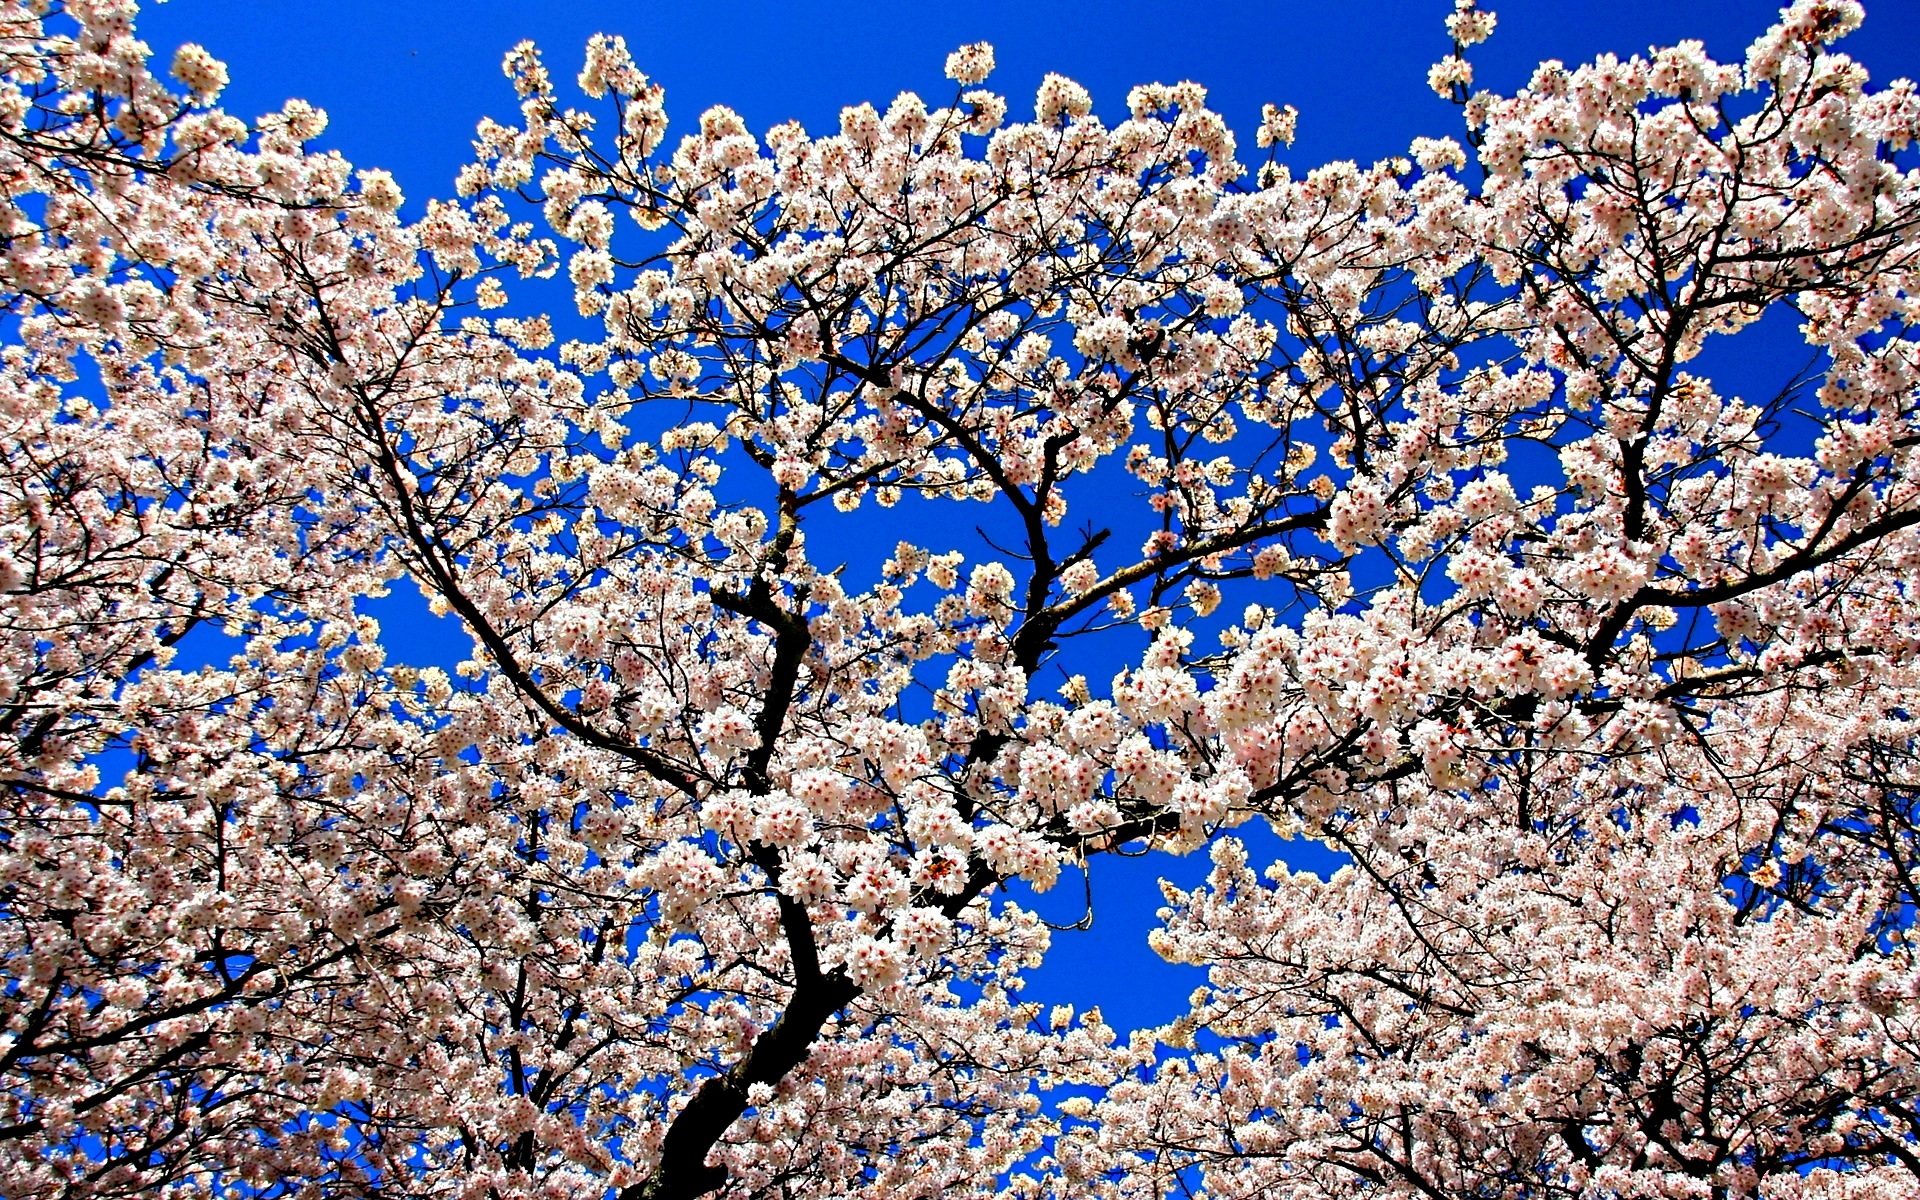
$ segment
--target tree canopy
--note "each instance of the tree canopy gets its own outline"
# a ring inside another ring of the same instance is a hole
[[[1920,416],[1920,99],[1908,80],[1877,87],[1837,45],[1864,17],[1850,0],[1799,0],[1732,65],[1694,44],[1540,70],[1512,96],[1474,88],[1470,57],[1495,18],[1461,0],[1430,82],[1465,120],[1381,163],[1287,164],[1295,113],[1274,105],[1244,145],[1193,83],[1136,87],[1116,122],[1060,75],[1014,116],[983,42],[948,58],[949,96],[850,107],[827,136],[712,109],[671,139],[664,94],[607,35],[564,87],[529,43],[506,56],[518,118],[486,122],[454,192],[408,219],[393,176],[311,148],[326,117],[302,101],[250,124],[218,108],[227,68],[193,44],[156,69],[127,0],[0,0],[0,1196],[844,1197],[1721,1198],[1891,1200],[1920,1186],[1920,971],[1915,962]],[[1209,972],[1177,1021],[1145,1031],[1022,1000],[1020,983],[1057,935],[1008,886],[1045,890],[1095,856],[1151,848],[1212,856],[1205,884],[1168,890],[1154,949]],[[368,612],[390,593],[418,594],[468,645],[438,662]],[[1732,395],[1704,365],[1734,335],[1789,365],[1765,394]],[[1331,876],[1250,861],[1248,823],[1338,852]]]

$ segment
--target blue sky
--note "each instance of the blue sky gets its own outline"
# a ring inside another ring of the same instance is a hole
[[[881,107],[902,89],[943,101],[953,88],[940,74],[945,54],[961,43],[985,39],[996,45],[999,67],[989,84],[1007,93],[1021,114],[1044,73],[1057,70],[1089,87],[1102,114],[1119,113],[1133,84],[1198,79],[1247,145],[1263,102],[1299,107],[1299,138],[1285,159],[1298,171],[1339,157],[1369,161],[1403,152],[1413,136],[1458,133],[1457,113],[1427,90],[1426,67],[1448,50],[1442,26],[1448,0],[1195,0],[1183,5],[1077,0],[963,0],[959,3],[890,5],[867,0],[758,0],[675,5],[641,0],[171,0],[143,12],[139,29],[164,63],[181,42],[198,41],[228,63],[233,80],[223,103],[242,118],[269,112],[296,95],[326,109],[333,120],[322,142],[362,167],[385,167],[401,181],[414,214],[425,197],[449,195],[481,115],[515,116],[515,97],[498,70],[503,52],[525,37],[540,43],[557,78],[572,78],[589,34],[624,34],[640,67],[666,88],[669,113],[681,132],[715,102],[734,107],[756,131],[794,117],[816,133],[836,129],[840,107],[869,99]],[[1626,54],[1696,36],[1722,61],[1736,61],[1779,7],[1768,0],[1488,0],[1501,19],[1495,38],[1474,53],[1478,84],[1511,91],[1546,57],[1576,63],[1605,50]],[[1201,978],[1197,969],[1163,965],[1145,946],[1162,874],[1190,886],[1208,868],[1203,854],[1182,861],[1159,856],[1100,862],[1094,876],[1094,931],[1063,934],[1027,994],[1045,1002],[1099,1003],[1120,1028],[1170,1020]],[[1920,73],[1920,1],[1882,0],[1845,48],[1869,67],[1877,84]],[[1042,901],[1043,912],[1063,922],[1078,919],[1085,899],[1079,880],[1070,878]],[[388,623],[388,641],[408,660],[407,631]],[[1287,856],[1307,867],[1328,861],[1293,849]],[[445,647],[444,631],[419,629],[426,639]]]
[[[1303,113],[1291,161],[1300,166],[1344,157],[1371,160],[1404,151],[1411,136],[1456,132],[1453,111],[1426,88],[1425,68],[1445,51],[1446,0],[1197,0],[1178,6],[1129,0],[971,0],[942,4],[888,4],[870,0],[723,0],[689,4],[624,0],[169,0],[142,13],[141,33],[164,58],[182,41],[198,41],[229,63],[234,78],[224,100],[236,114],[252,117],[295,95],[326,108],[334,120],[325,141],[359,165],[392,169],[413,197],[447,192],[481,114],[513,115],[514,97],[497,69],[504,51],[523,37],[537,41],[560,78],[571,78],[587,36],[600,31],[625,35],[641,68],[666,87],[670,113],[683,131],[706,106],[726,102],[758,130],[795,117],[817,133],[834,129],[841,106],[870,99],[881,107],[902,89],[941,99],[951,87],[940,72],[945,55],[962,41],[989,40],[1000,64],[990,83],[1014,98],[1016,115],[1046,72],[1058,71],[1089,87],[1101,112],[1120,111],[1128,88],[1142,82],[1197,79],[1247,142],[1263,102],[1294,103]],[[1574,63],[1605,50],[1625,54],[1695,36],[1723,60],[1734,61],[1779,8],[1769,0],[1489,0],[1501,19],[1496,37],[1474,51],[1481,84],[1517,88],[1543,57]],[[1883,0],[1846,47],[1883,81],[1920,72],[1920,3]]]

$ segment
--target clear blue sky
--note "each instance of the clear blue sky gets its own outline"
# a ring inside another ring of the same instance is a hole
[[[179,43],[197,40],[229,64],[233,80],[223,103],[242,118],[266,113],[295,95],[327,109],[333,121],[322,142],[362,167],[386,167],[402,181],[412,213],[427,196],[448,196],[479,116],[515,116],[515,99],[498,70],[503,51],[525,37],[540,43],[557,78],[571,79],[589,34],[624,34],[640,67],[666,88],[669,113],[681,132],[710,104],[728,103],[757,131],[794,117],[816,133],[834,130],[841,106],[869,99],[881,107],[902,89],[943,101],[953,87],[940,74],[945,55],[964,41],[994,42],[999,66],[990,82],[1024,112],[1042,75],[1057,70],[1089,86],[1101,114],[1119,113],[1133,84],[1198,79],[1247,145],[1263,102],[1291,103],[1300,109],[1300,137],[1286,158],[1297,170],[1341,157],[1368,161],[1403,152],[1414,135],[1457,134],[1458,116],[1425,86],[1426,67],[1448,49],[1441,25],[1449,0],[1192,0],[1184,5],[1084,0],[977,0],[889,5],[867,0],[706,0],[691,4],[622,0],[172,0],[143,12],[139,30],[164,63]],[[1478,84],[1511,91],[1546,57],[1573,64],[1606,50],[1626,55],[1694,36],[1722,61],[1736,62],[1779,7],[1768,0],[1485,0],[1501,19],[1494,39],[1474,52]],[[1204,854],[1183,861],[1157,856],[1101,863],[1095,874],[1096,924],[1092,934],[1062,934],[1027,995],[1048,1002],[1100,1003],[1120,1028],[1163,1022],[1179,1011],[1200,973],[1163,964],[1144,946],[1163,873],[1186,885],[1206,872]],[[1844,48],[1871,69],[1876,84],[1920,73],[1920,0],[1881,0]],[[1071,877],[1042,901],[1043,910],[1065,922],[1079,916],[1083,889]],[[420,660],[389,622],[398,658]],[[1326,861],[1289,852],[1302,866]]]
[[[1091,0],[989,0],[896,4],[865,0],[710,0],[676,4],[650,0],[172,0],[143,12],[140,29],[164,60],[181,41],[199,41],[229,63],[234,77],[225,101],[239,115],[252,117],[295,95],[326,108],[334,121],[325,141],[359,165],[393,169],[411,196],[448,192],[480,114],[514,115],[514,98],[497,68],[505,50],[523,37],[539,42],[558,78],[571,79],[587,36],[599,31],[625,35],[641,68],[666,87],[670,113],[682,131],[711,103],[728,103],[757,131],[794,117],[816,132],[833,131],[841,106],[871,99],[880,107],[903,89],[941,100],[952,86],[940,74],[946,53],[962,42],[986,39],[996,45],[999,67],[990,83],[1013,98],[1018,116],[1045,72],[1060,71],[1090,88],[1102,113],[1120,111],[1127,89],[1140,82],[1198,80],[1247,142],[1263,102],[1292,103],[1302,112],[1295,165],[1352,157],[1367,161],[1404,151],[1412,135],[1456,132],[1453,112],[1425,87],[1425,68],[1444,52],[1447,0],[1197,0],[1184,4]],[[1627,54],[1688,37],[1701,38],[1722,61],[1736,61],[1779,6],[1766,0],[1487,0],[1501,20],[1496,37],[1475,51],[1480,83],[1511,90],[1545,57],[1573,63],[1607,50]],[[1845,48],[1872,68],[1877,82],[1920,73],[1920,2],[1882,0]]]

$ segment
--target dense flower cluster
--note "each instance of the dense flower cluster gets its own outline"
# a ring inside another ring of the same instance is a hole
[[[1512,97],[1473,91],[1468,53],[1496,23],[1462,0],[1433,86],[1462,105],[1468,129],[1379,164],[1250,168],[1197,84],[1140,86],[1112,125],[1072,80],[1046,76],[1027,122],[990,89],[991,47],[955,51],[952,102],[852,106],[827,136],[711,110],[670,146],[664,97],[615,37],[594,38],[577,84],[611,119],[568,108],[531,44],[507,55],[518,119],[485,123],[455,199],[408,208],[393,177],[308,148],[326,117],[299,101],[249,126],[214,107],[227,70],[195,45],[157,75],[128,0],[0,1],[0,1076],[0,1193],[9,1197],[368,1193],[456,1197],[926,1196],[1679,1197],[1870,1200],[1920,1187],[1920,976],[1907,937],[1919,899],[1920,343],[1913,334],[1920,210],[1914,85],[1878,87],[1833,44],[1863,19],[1855,3],[1800,0],[1731,66],[1689,42],[1639,58],[1545,65]],[[1156,949],[1212,971],[1183,1018],[1132,1034],[1018,997],[1050,931],[999,886],[1048,887],[1090,855],[1141,844],[1213,855],[1205,886],[1168,892]],[[1726,394],[1701,363],[1709,341],[1790,309],[1817,365],[1764,398]],[[415,661],[368,610],[396,588],[471,635],[459,664]],[[1255,866],[1228,830],[1251,820],[1335,847],[1350,864],[1330,879]],[[986,559],[938,544],[928,519],[970,500],[1017,553]],[[503,315],[521,278],[565,274],[579,316]],[[842,569],[823,547],[848,527],[890,556]],[[1269,105],[1253,143],[1267,152],[1292,141],[1295,111]]]

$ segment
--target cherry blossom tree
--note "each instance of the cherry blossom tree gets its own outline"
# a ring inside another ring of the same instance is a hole
[[[948,102],[848,107],[837,132],[754,131],[722,107],[672,143],[663,96],[613,36],[590,43],[573,108],[530,44],[507,55],[518,116],[485,123],[456,193],[407,221],[394,179],[310,148],[326,117],[300,101],[250,124],[217,108],[226,68],[193,45],[157,73],[127,0],[0,0],[0,781],[0,1194],[540,1197],[1646,1197],[1895,1198],[1920,1188],[1920,974],[1914,962],[1920,664],[1920,343],[1913,332],[1920,212],[1914,85],[1878,86],[1834,44],[1863,21],[1852,2],[1797,2],[1732,65],[1694,44],[1539,72],[1512,97],[1474,89],[1469,55],[1495,18],[1461,0],[1431,84],[1462,107],[1465,129],[1374,165],[1285,166],[1295,113],[1272,105],[1246,151],[1195,84],[1137,87],[1115,123],[1071,80],[1048,76],[1026,121],[991,89],[988,45],[954,53]],[[1185,1016],[1140,1032],[1019,997],[1054,933],[1005,888],[1046,889],[1092,855],[1145,846],[1213,856],[1204,886],[1168,890],[1155,949],[1211,970]],[[1704,352],[1763,321],[1813,359],[1756,397],[1717,388]],[[388,595],[418,596],[471,642],[463,662],[436,662],[370,615]],[[1346,856],[1331,878],[1255,863],[1231,831],[1253,820]],[[1000,551],[932,540],[979,522]],[[540,315],[563,272],[573,313]]]

